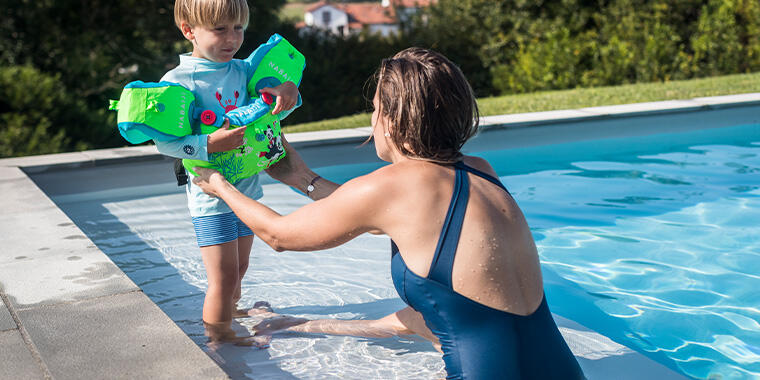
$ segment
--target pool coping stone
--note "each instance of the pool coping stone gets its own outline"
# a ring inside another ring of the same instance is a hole
[[[111,149],[0,159],[0,206],[5,212],[5,221],[0,222],[0,234],[3,238],[4,251],[0,253],[0,343],[0,362],[9,363],[0,373],[0,379],[11,373],[17,377],[40,378],[77,378],[84,374],[101,378],[167,377],[196,378],[228,378],[227,374],[130,280],[52,201],[28,175],[55,170],[102,166],[126,162],[165,159],[152,144]],[[760,105],[760,93],[746,94],[667,101],[482,117],[481,122],[484,129],[517,128],[591,120]],[[287,134],[288,141],[295,147],[363,142],[372,132],[371,126],[348,129]],[[171,342],[169,355],[164,342]]]

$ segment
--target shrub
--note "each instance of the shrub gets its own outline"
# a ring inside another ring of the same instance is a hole
[[[64,151],[68,144],[68,139],[64,129],[57,122],[64,117],[63,113],[72,110],[65,89],[58,76],[53,76],[42,73],[35,69],[27,66],[12,66],[0,68],[0,157],[9,157],[25,155],[53,153]]]
[[[692,38],[691,43],[694,54],[694,67],[696,76],[704,76],[717,75],[721,73],[734,73],[739,71],[742,54],[742,48],[739,38],[739,30],[734,13],[737,3],[733,0],[712,0],[703,7],[698,23],[697,32]]]

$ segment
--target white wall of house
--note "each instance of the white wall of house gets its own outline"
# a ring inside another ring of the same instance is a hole
[[[311,12],[306,12],[304,16],[304,21],[307,26],[323,29],[327,29],[336,34],[343,34],[343,30],[348,30],[348,15],[341,10],[329,5],[325,5]]]

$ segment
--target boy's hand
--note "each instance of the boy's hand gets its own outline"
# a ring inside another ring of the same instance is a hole
[[[210,153],[227,151],[237,149],[243,144],[244,135],[246,128],[245,126],[233,129],[229,129],[229,120],[225,120],[222,126],[214,132],[208,135],[207,142],[207,151]]]
[[[293,82],[287,81],[273,88],[267,87],[261,89],[260,92],[262,93],[266,92],[276,96],[276,104],[272,112],[273,116],[285,110],[290,110],[297,104],[299,93],[297,86]]]

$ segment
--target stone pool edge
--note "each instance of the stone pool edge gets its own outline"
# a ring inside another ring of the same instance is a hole
[[[153,145],[4,159],[0,159],[0,204],[6,217],[0,219],[0,234],[4,246],[0,254],[0,351],[0,361],[9,364],[0,369],[0,378],[20,377],[39,378],[123,377],[228,378],[223,370],[144,294],[45,194],[27,175],[55,170],[101,166],[117,163],[163,159]],[[760,93],[748,94],[519,114],[482,117],[483,129],[525,128],[534,126],[750,106],[760,105]],[[295,148],[361,142],[371,134],[371,127],[288,134],[288,140]]]

